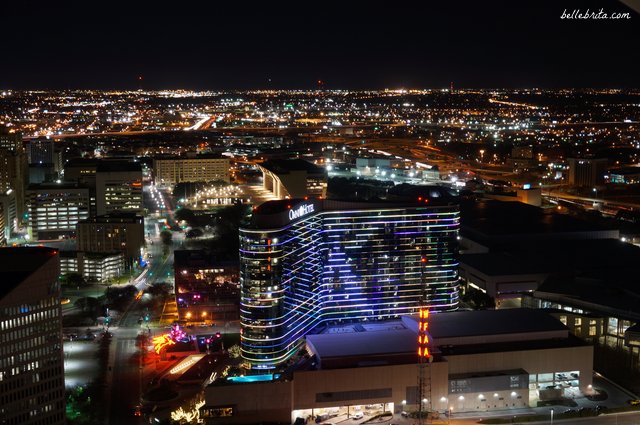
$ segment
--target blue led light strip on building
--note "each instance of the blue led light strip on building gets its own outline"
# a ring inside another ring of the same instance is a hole
[[[421,306],[427,306],[431,312],[456,310],[458,303],[457,243],[459,228],[459,207],[456,203],[442,205],[343,203],[335,201],[292,201],[270,202],[271,214],[261,213],[262,205],[254,216],[254,225],[240,230],[241,346],[243,357],[257,367],[273,366],[286,361],[304,343],[304,336],[323,323],[384,320],[418,312]]]

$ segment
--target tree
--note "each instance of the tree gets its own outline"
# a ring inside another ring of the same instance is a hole
[[[88,283],[84,277],[79,273],[74,272],[70,272],[62,276],[61,283],[65,285],[79,287],[85,287]]]
[[[98,299],[93,297],[82,297],[75,301],[74,305],[78,308],[85,312],[95,312],[100,304]]]
[[[160,234],[160,238],[161,238],[163,244],[167,245],[171,245],[172,241],[172,232],[167,230],[163,230]]]
[[[186,234],[186,238],[195,238],[203,236],[204,233],[202,229],[196,228],[192,228],[194,229],[190,229]]]
[[[197,221],[195,213],[191,209],[185,208],[180,208],[175,212],[174,216],[177,221],[183,221],[187,222],[188,225],[193,227],[196,223]]]
[[[170,284],[165,282],[157,282],[150,286],[147,290],[148,293],[154,296],[159,296],[166,297],[171,292],[172,288]]]
[[[232,358],[239,358],[241,355],[241,350],[240,348],[237,344],[232,346],[228,349],[229,356]]]

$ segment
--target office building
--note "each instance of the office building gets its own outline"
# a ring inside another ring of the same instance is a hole
[[[322,324],[346,321],[371,321],[389,319],[416,312],[420,305],[426,304],[434,311],[451,311],[458,307],[457,241],[459,222],[459,207],[456,199],[440,188],[430,188],[436,197],[401,203],[379,202],[361,203],[324,200],[288,200],[266,202],[255,209],[251,225],[240,229],[240,261],[242,352],[244,358],[258,367],[282,363],[296,352],[308,332]]]
[[[39,184],[58,180],[58,175],[54,168],[53,164],[28,164],[28,184]]]
[[[155,158],[153,162],[153,173],[156,185],[173,185],[185,182],[204,182],[208,183],[216,181],[230,182],[229,159],[209,154],[190,154],[180,157],[163,157]]]
[[[10,189],[13,189],[16,184],[17,179],[20,177],[20,170],[19,157],[15,152],[0,148],[0,191],[4,192]]]
[[[15,132],[4,126],[0,126],[0,150],[4,149],[9,151],[18,152],[23,151],[22,136],[20,132]]]
[[[53,140],[45,139],[38,139],[34,140],[30,140],[26,145],[28,164],[49,164],[53,165],[55,161],[54,156],[54,144]]]
[[[570,185],[581,187],[592,187],[604,184],[607,173],[608,158],[568,158],[569,167],[568,180]]]
[[[238,262],[222,261],[204,250],[176,250],[174,260],[176,301],[180,320],[187,322],[209,323],[214,321],[238,320],[240,294],[239,296]]]
[[[59,274],[59,261],[57,251],[49,248],[32,247],[28,248],[0,248],[0,422],[9,425],[46,425],[65,425],[65,396],[62,339],[62,317],[60,301]]]
[[[524,172],[536,168],[538,164],[538,162],[534,155],[533,146],[513,146],[510,157],[507,160],[507,164],[510,165],[515,173]]]
[[[142,165],[138,162],[119,159],[94,159],[74,158],[66,163],[64,169],[64,181],[87,186],[90,191],[90,216],[104,215],[117,211],[141,213],[143,209],[142,200]]]
[[[89,187],[95,187],[96,175],[99,160],[95,159],[79,158],[73,158],[66,162],[64,166],[64,180],[67,182],[71,182],[88,186]]]
[[[144,244],[144,218],[134,213],[120,212],[115,212],[110,214],[87,219],[78,222],[76,238],[78,251],[97,253],[103,253],[122,252],[126,260],[128,269],[136,262],[140,260],[142,248]]]
[[[104,283],[117,278],[124,274],[125,270],[125,261],[124,256],[121,252],[101,253],[96,253],[78,252],[77,258],[78,260],[78,273],[81,273],[86,280],[90,282],[92,281]]]
[[[136,162],[112,161],[103,161],[98,164],[95,177],[96,209],[96,213],[98,216],[107,214],[118,211],[127,212],[136,212],[141,213],[143,209],[142,200],[142,171],[141,164]]]
[[[7,242],[7,239],[8,235],[6,231],[5,217],[4,210],[4,206],[1,202],[0,205],[0,247],[5,246]]]
[[[417,412],[422,402],[423,409],[439,413],[441,420],[446,413],[475,412],[498,412],[504,416],[511,410],[537,406],[539,402],[580,397],[589,394],[592,383],[593,348],[574,337],[560,321],[540,311],[525,309],[464,311],[430,315],[428,329],[431,361],[424,365],[426,381],[422,400],[418,396],[417,340],[418,324],[414,315],[386,322],[334,325],[321,333],[306,336],[306,358],[301,356],[287,372],[219,378],[205,389],[205,403],[200,409],[200,417],[207,424],[248,424],[260,422],[291,423],[315,419],[321,422],[348,423],[358,411],[370,418],[384,412]]]
[[[2,212],[4,224],[4,233],[7,240],[13,233],[17,231],[17,226],[18,222],[17,215],[17,210],[15,193],[13,190],[9,190],[4,193],[0,194],[0,207],[3,212]]]
[[[325,169],[303,160],[299,159],[293,160],[270,160],[257,165],[263,175],[263,181],[264,189],[270,191],[273,195],[279,199],[313,197],[322,197],[326,196],[327,176]]]
[[[53,184],[30,185],[28,189],[29,227],[30,237],[35,240],[48,239],[57,239],[75,235],[77,222],[89,218],[89,188],[71,184]]]
[[[13,191],[16,201],[16,210],[19,222],[24,222],[25,206],[25,188],[28,176],[27,171],[26,157],[22,148],[21,144],[15,146],[15,150],[12,143],[6,143],[6,148],[0,147],[0,193],[5,193],[10,190]]]
[[[614,170],[610,170],[606,177],[608,183],[619,184],[636,184],[640,183],[640,167],[627,167],[623,168],[619,168]]]
[[[126,272],[124,255],[120,252],[93,253],[78,251],[63,245],[63,250],[60,251],[60,272],[61,276],[69,273],[77,273],[83,276],[87,282],[103,283],[107,283],[122,276]],[[57,244],[46,243],[47,246],[57,246]]]

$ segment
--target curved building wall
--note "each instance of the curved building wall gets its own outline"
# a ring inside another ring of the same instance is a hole
[[[459,209],[455,206],[333,210],[312,209],[313,213],[305,215],[278,229],[240,229],[240,264],[242,347],[243,357],[254,364],[268,366],[282,362],[291,356],[304,341],[303,337],[318,325],[328,322],[382,320],[415,313],[424,300],[432,311],[456,310],[458,304],[457,241],[459,226]]]

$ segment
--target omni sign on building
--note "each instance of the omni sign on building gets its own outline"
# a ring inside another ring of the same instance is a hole
[[[314,212],[314,205],[312,204],[304,204],[294,209],[289,210],[289,220],[292,221],[308,214]]]

